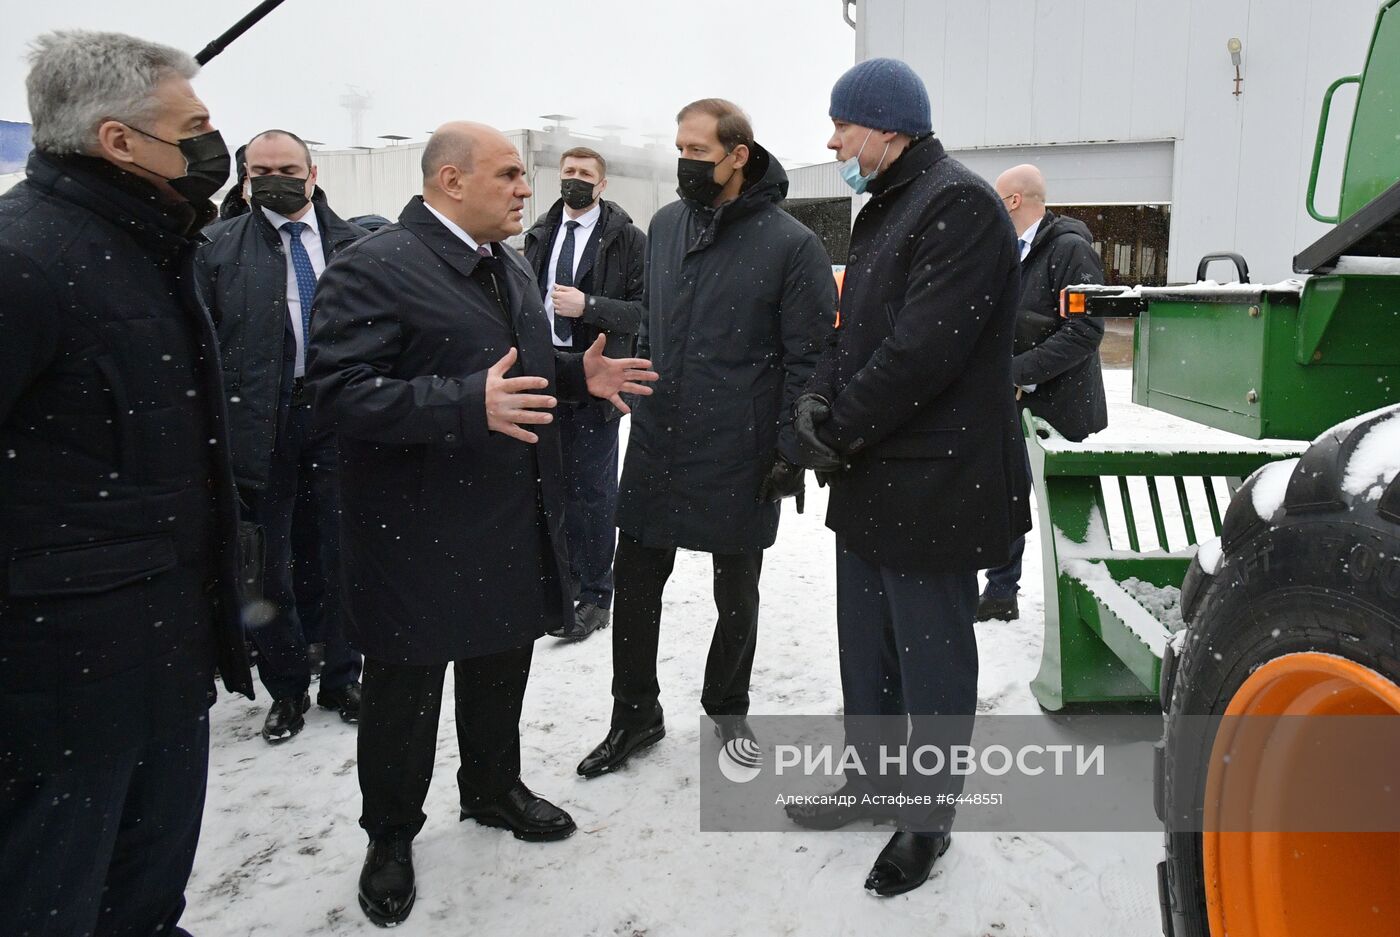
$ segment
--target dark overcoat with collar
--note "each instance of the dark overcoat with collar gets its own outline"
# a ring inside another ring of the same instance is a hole
[[[840,305],[840,316],[809,389],[830,401],[832,413],[819,434],[844,456],[848,466],[833,479],[826,522],[856,553],[871,562],[905,572],[941,572],[989,568],[1007,561],[1011,540],[1029,529],[1027,475],[1010,374],[1018,294],[1018,255],[1015,232],[992,187],[948,155],[936,137],[918,141],[868,187],[872,197],[855,219]]]
[[[343,573],[349,638],[368,658],[391,663],[426,665],[492,654],[528,645],[572,613],[563,525],[562,466],[558,430],[553,424],[537,426],[538,444],[530,445],[488,430],[485,403],[486,371],[514,346],[520,357],[508,376],[535,375],[550,380],[549,393],[574,401],[587,395],[580,356],[555,353],[534,276],[516,252],[497,244],[497,281],[503,289],[506,310],[489,294],[487,264],[414,197],[395,224],[381,229],[338,253],[318,282],[307,375],[315,395],[316,419],[339,434]]]
[[[192,287],[192,255],[198,242],[157,202],[155,190],[98,159],[32,153],[26,180],[0,198],[0,789],[7,779],[92,764],[184,730],[203,717],[213,697],[215,667],[230,691],[253,696],[237,593],[236,497],[229,462],[215,332]]]

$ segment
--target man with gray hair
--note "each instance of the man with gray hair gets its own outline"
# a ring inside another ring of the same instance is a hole
[[[6,934],[177,934],[202,817],[208,756],[208,720],[216,667],[228,690],[253,696],[237,603],[236,502],[228,459],[216,342],[212,325],[195,298],[189,269],[200,230],[216,213],[209,199],[228,177],[228,152],[189,82],[198,65],[182,51],[118,34],[73,31],[42,35],[32,48],[27,86],[35,146],[24,181],[0,198],[0,453],[0,553],[8,567],[0,582],[0,889]]]

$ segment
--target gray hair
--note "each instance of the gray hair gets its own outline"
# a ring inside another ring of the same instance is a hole
[[[30,70],[26,80],[33,144],[37,150],[56,154],[91,153],[97,148],[97,129],[105,120],[117,120],[137,127],[154,119],[159,109],[154,95],[156,87],[169,77],[193,78],[200,68],[191,56],[181,50],[118,33],[77,30],[48,32],[33,41],[29,54]]]

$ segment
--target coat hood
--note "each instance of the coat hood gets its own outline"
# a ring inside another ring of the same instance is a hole
[[[1035,245],[1066,235],[1075,235],[1092,244],[1094,240],[1089,228],[1083,222],[1076,218],[1058,215],[1047,209],[1035,239]]]
[[[610,238],[627,225],[633,222],[630,216],[619,204],[600,198],[601,214],[599,221],[599,233],[604,238]],[[547,212],[537,218],[535,222],[526,232],[523,237],[544,240],[562,221],[564,206],[562,198],[556,200]]]

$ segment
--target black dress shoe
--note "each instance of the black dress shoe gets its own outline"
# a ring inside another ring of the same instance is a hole
[[[415,876],[412,861],[411,836],[404,831],[371,841],[359,880],[358,891],[359,904],[370,921],[379,927],[391,927],[400,924],[409,916],[416,898]]]
[[[275,699],[266,717],[261,733],[262,737],[271,744],[277,744],[285,741],[297,734],[304,728],[305,723],[303,715],[310,707],[309,695],[304,693],[300,696]]]
[[[480,824],[490,827],[510,829],[517,839],[534,842],[556,841],[566,838],[576,831],[576,824],[567,812],[533,793],[518,780],[500,799],[493,803],[468,807],[463,804],[460,815],[461,820],[473,819]]]
[[[361,685],[353,682],[340,687],[318,692],[317,703],[320,707],[337,711],[344,722],[351,724],[358,723],[361,704]]]
[[[898,831],[881,852],[865,882],[865,888],[876,896],[889,897],[909,892],[923,884],[928,878],[936,862],[947,850],[951,843],[951,836],[944,833],[924,834]]]
[[[756,742],[756,737],[744,716],[734,716],[712,716],[715,735],[720,739],[722,744],[726,744],[738,738],[743,738]]]
[[[974,620],[978,622],[993,620],[999,620],[1009,622],[1017,620],[1019,616],[1018,602],[1015,596],[1004,598],[983,595],[979,601]]]
[[[603,742],[598,745],[578,764],[577,773],[585,778],[592,778],[613,771],[625,764],[633,754],[657,743],[665,736],[665,723],[659,720],[650,726],[638,729],[613,727]]]
[[[586,638],[596,631],[606,627],[610,619],[610,611],[590,603],[582,603],[577,606],[572,620],[558,629],[548,632],[550,636],[571,640]]]
[[[870,791],[848,784],[829,796],[827,802],[816,804],[793,803],[784,807],[785,813],[794,823],[807,829],[827,831],[838,829],[855,822],[891,820],[896,816],[897,807],[870,803],[862,803],[862,798],[873,795]]]

